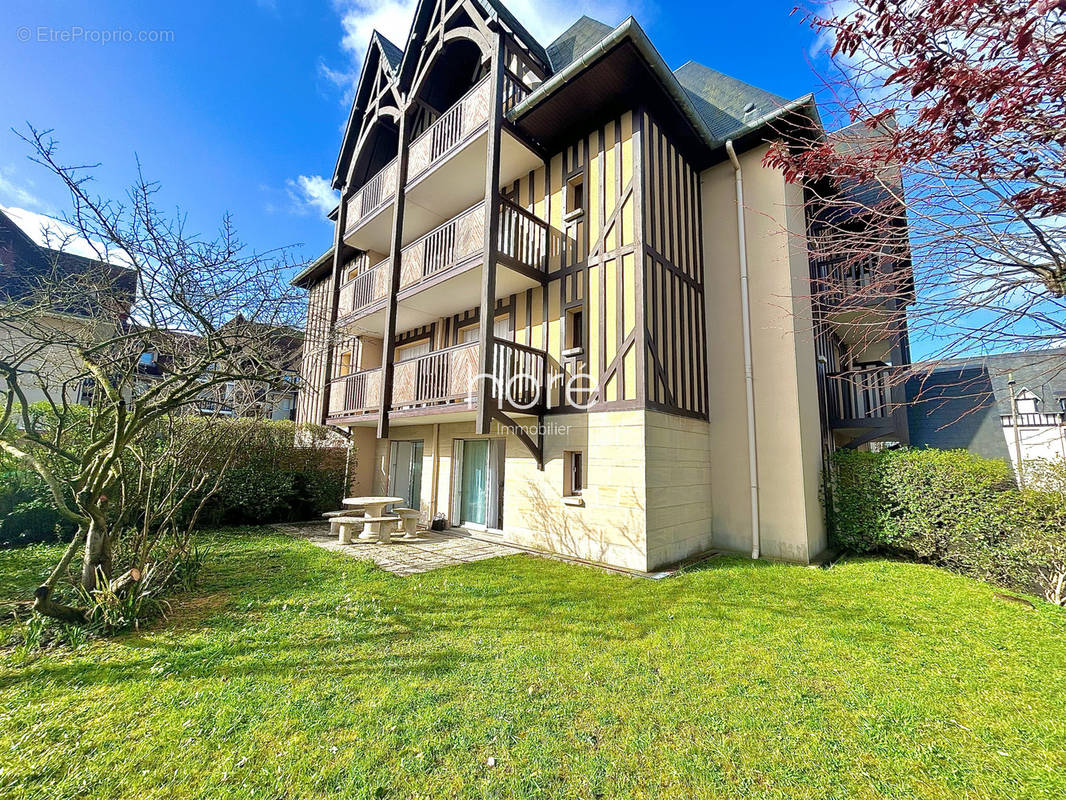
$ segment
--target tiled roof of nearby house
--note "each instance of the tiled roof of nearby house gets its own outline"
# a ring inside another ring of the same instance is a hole
[[[693,61],[689,61],[673,73],[689,96],[711,133],[718,139],[724,139],[748,125],[772,113],[787,103],[786,99],[709,68]]]
[[[609,26],[587,16],[583,16],[556,38],[547,48],[547,52],[553,71],[559,71],[580,57],[614,30]]]

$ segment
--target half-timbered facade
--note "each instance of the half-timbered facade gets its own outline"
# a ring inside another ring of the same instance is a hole
[[[372,36],[332,182],[340,194],[333,247],[294,281],[310,292],[299,420],[332,424],[349,434],[357,453],[357,490],[404,497],[429,520],[442,514],[451,527],[593,561],[647,572],[712,549],[751,551],[806,563],[825,547],[819,496],[826,382],[819,378],[811,303],[797,287],[808,272],[802,192],[760,163],[770,141],[815,116],[810,97],[791,103],[691,62],[672,73],[632,17],[614,29],[585,17],[545,48],[496,0],[421,0],[405,47]],[[748,191],[737,215],[741,174]]]

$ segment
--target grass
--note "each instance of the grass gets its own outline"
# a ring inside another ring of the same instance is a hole
[[[665,581],[640,580],[525,555],[491,560],[403,579],[281,535],[248,531],[215,534],[201,592],[177,602],[169,619],[147,631],[29,657],[15,647],[0,653],[0,798],[221,798],[505,798],[883,798],[1061,798],[1066,787],[1066,612],[1037,601],[1036,611],[995,599],[991,587],[920,565],[866,559],[817,570],[724,559]],[[55,546],[0,552],[0,599],[26,595],[58,554]]]

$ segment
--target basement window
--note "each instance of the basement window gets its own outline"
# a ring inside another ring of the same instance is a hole
[[[567,180],[565,198],[565,210],[567,218],[578,216],[584,212],[585,200],[585,187],[583,174],[579,174]]]

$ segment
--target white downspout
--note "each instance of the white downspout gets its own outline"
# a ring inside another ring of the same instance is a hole
[[[752,559],[760,558],[760,527],[757,449],[750,310],[749,286],[742,170],[731,139],[726,141],[725,148],[734,169],[735,175],[740,272],[742,329],[747,421],[747,433],[752,529]]]

